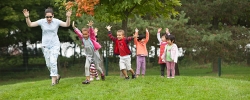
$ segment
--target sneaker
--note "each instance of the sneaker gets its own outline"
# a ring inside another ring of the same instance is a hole
[[[172,77],[170,78],[174,78],[176,77]]]
[[[169,78],[171,77],[166,77]]]
[[[56,84],[54,83],[53,82],[51,86],[54,86]]]
[[[88,80],[86,80],[81,83],[83,84],[90,84],[90,81]]]
[[[129,77],[129,76],[124,78],[127,80],[131,79]]]
[[[103,72],[101,75],[101,79],[104,80],[105,80],[105,76]]]
[[[98,77],[96,77],[96,80],[100,80],[100,78]]]
[[[90,80],[91,81],[95,80],[91,77]]]
[[[61,77],[60,74],[58,79],[56,79],[56,84],[58,84],[60,80]]]
[[[132,74],[132,79],[135,79],[136,77],[135,73],[133,76]]]

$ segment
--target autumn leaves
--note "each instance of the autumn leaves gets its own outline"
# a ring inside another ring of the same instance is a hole
[[[85,13],[93,16],[94,14],[94,6],[99,3],[99,0],[75,0],[73,1],[69,1],[66,3],[65,4],[66,10],[68,10],[72,8],[72,7],[76,7],[77,8],[76,12],[76,16],[79,17],[81,17],[83,13]]]

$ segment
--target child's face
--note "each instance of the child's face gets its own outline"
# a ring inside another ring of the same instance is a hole
[[[89,35],[88,31],[82,31],[83,38],[87,39],[89,36]]]
[[[161,37],[162,42],[167,42],[167,41],[164,35]]]
[[[172,42],[169,38],[168,40],[165,41],[170,45],[174,44],[173,43],[173,40]]]
[[[120,40],[124,38],[124,33],[120,32],[117,32],[117,39]]]
[[[145,40],[145,38],[144,38],[140,40],[140,42],[144,42]]]

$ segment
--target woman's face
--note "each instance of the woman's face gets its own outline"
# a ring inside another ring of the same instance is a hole
[[[52,23],[51,22],[54,16],[52,13],[47,13],[45,14],[45,18],[46,18],[48,23]]]

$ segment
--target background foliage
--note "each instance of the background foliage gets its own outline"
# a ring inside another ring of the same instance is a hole
[[[152,57],[148,58],[148,64],[157,64],[158,57],[157,51],[159,47],[156,35],[158,28],[170,28],[170,33],[176,35],[176,44],[183,49],[184,56],[179,58],[179,64],[182,66],[186,66],[190,63],[207,64],[212,63],[213,69],[217,69],[218,58],[222,58],[224,63],[237,63],[250,64],[249,47],[249,39],[250,33],[249,29],[250,19],[249,20],[250,10],[247,8],[250,4],[249,0],[126,0],[121,2],[120,0],[100,0],[98,4],[95,5],[94,16],[91,16],[83,13],[81,17],[76,17],[76,9],[72,8],[73,12],[71,20],[75,21],[78,28],[87,27],[86,25],[88,20],[94,20],[94,26],[99,29],[98,38],[102,46],[100,53],[105,56],[104,60],[108,65],[117,62],[117,57],[113,55],[112,48],[113,44],[108,38],[105,26],[110,25],[112,26],[112,32],[115,36],[116,30],[121,29],[126,31],[127,36],[132,36],[135,28],[139,28],[140,35],[145,33],[145,28],[148,28],[150,32],[150,39],[147,45],[149,52]],[[35,45],[41,43],[41,31],[40,27],[32,28],[27,27],[24,17],[22,13],[22,9],[27,8],[30,12],[31,21],[35,21],[44,17],[44,10],[48,7],[53,7],[55,12],[55,17],[65,21],[65,3],[72,0],[51,0],[47,1],[41,0],[32,0],[34,1],[25,0],[21,1],[15,0],[0,3],[0,20],[2,23],[0,26],[0,69],[5,70],[12,67],[28,71],[36,66],[44,67],[45,63],[40,49]],[[67,48],[81,47],[81,43],[73,32],[72,27],[60,28],[58,33],[61,43],[69,42],[75,45]],[[78,63],[83,63],[85,57],[79,53],[75,52],[71,58],[62,57],[62,53],[58,61],[61,68],[65,66],[69,67]],[[34,48],[29,48],[28,44],[35,44]],[[136,49],[131,42],[131,50]],[[164,30],[160,33],[164,35]],[[134,59],[135,52],[133,52],[133,58]],[[19,53],[15,54],[18,50]]]

